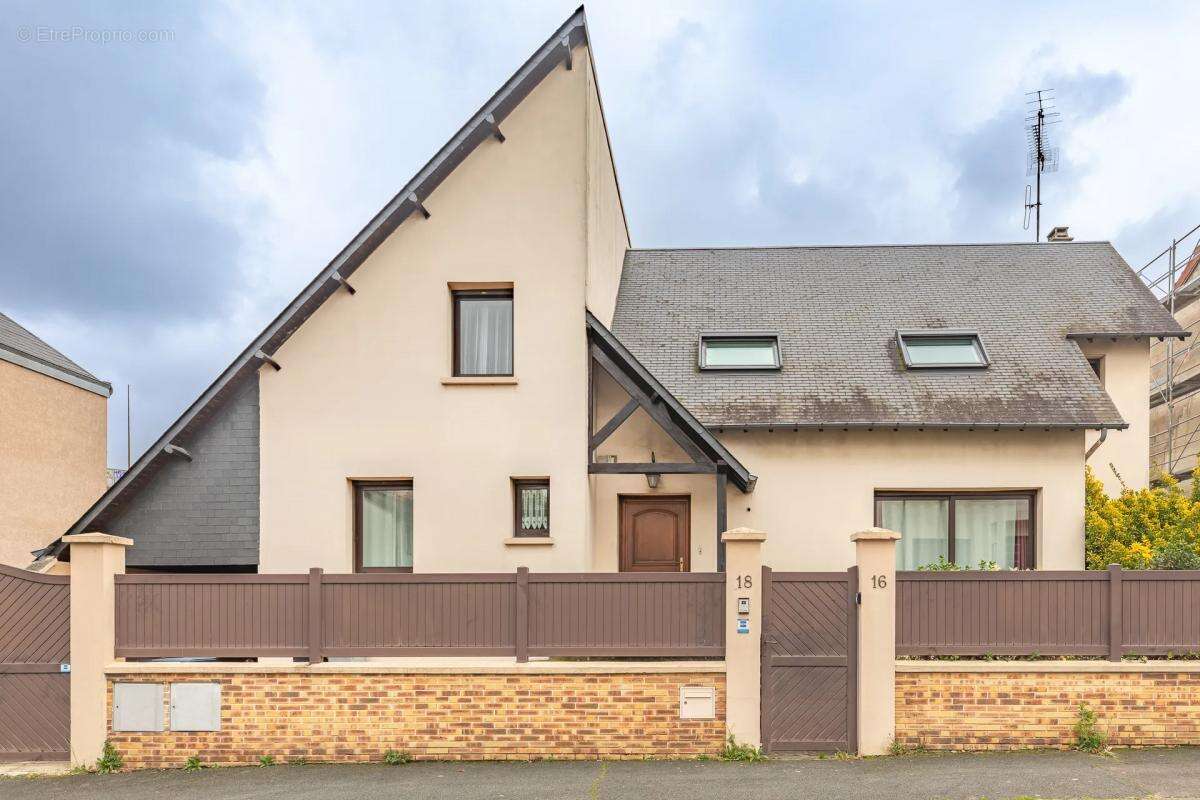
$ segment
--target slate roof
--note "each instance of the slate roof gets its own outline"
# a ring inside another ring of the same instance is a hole
[[[93,375],[75,362],[0,311],[0,358],[26,367],[55,378],[107,396],[111,395],[111,385]]]
[[[648,250],[630,250],[626,255],[612,330],[621,341],[705,426],[875,426],[1122,427],[1126,424],[1096,379],[1072,336],[1186,336],[1108,242],[1077,243]],[[982,371],[906,370],[894,338],[898,329],[974,329],[981,335],[992,363]],[[783,367],[775,372],[701,372],[697,365],[698,339],[703,332],[774,331],[779,333]]]

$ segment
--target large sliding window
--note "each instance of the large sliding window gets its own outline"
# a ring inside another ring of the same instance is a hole
[[[355,569],[359,572],[383,571],[396,572],[411,572],[413,565],[413,490],[411,481],[359,481],[354,483],[355,499]]]
[[[500,290],[453,291],[454,327],[454,376],[513,376],[513,294],[511,289]]]
[[[999,569],[1030,569],[1034,567],[1034,493],[1015,493],[928,494],[877,493],[875,499],[875,525],[900,532],[902,537],[897,546],[897,570],[912,570],[935,563],[941,558],[965,568],[975,569],[983,562],[994,562]]]

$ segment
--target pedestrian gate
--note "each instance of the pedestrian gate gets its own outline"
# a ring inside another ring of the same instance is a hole
[[[776,572],[764,567],[762,588],[761,737],[767,752],[808,751],[838,751],[853,752],[857,750],[857,566],[843,573]]]
[[[43,575],[0,565],[0,761],[64,760],[68,758],[70,731],[69,669],[69,577]]]

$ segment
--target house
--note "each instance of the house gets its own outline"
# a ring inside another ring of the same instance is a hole
[[[64,530],[100,496],[105,487],[107,400],[113,389],[8,316],[0,312],[0,564],[24,568],[34,561],[32,553]]]
[[[1173,340],[1154,343],[1151,356],[1152,370],[1149,403],[1151,410],[1150,453],[1151,469],[1154,475],[1170,474],[1190,488],[1200,449],[1200,351],[1195,348],[1194,340],[1183,345]],[[1163,305],[1187,331],[1195,333],[1200,322],[1200,276],[1196,271],[1200,266],[1200,240],[1184,260],[1181,255],[1187,250],[1176,249],[1175,256],[1182,262],[1178,267],[1174,285],[1163,300]],[[1166,272],[1159,281],[1170,280],[1171,272]]]
[[[961,562],[1077,570],[1083,563],[1083,469],[1089,455],[1116,463],[1127,481],[1147,481],[1147,382],[1151,338],[1185,336],[1108,242],[1083,243],[651,250],[631,247],[582,9],[570,17],[68,532],[101,531],[131,537],[130,568],[163,570],[487,572],[526,566],[536,571],[713,570],[724,566],[718,532],[742,525],[770,532],[764,560],[779,570],[842,570],[853,560],[848,534],[876,523],[903,531],[899,563],[907,569],[945,557]]]

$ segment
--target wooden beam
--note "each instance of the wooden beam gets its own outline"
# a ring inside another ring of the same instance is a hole
[[[635,411],[641,406],[638,400],[631,398],[626,405],[619,410],[591,439],[591,450],[593,451],[602,443]]]
[[[727,475],[719,470],[716,475],[716,505],[717,547],[717,572],[725,572],[726,551],[725,544],[722,540],[722,535],[727,529]]]
[[[716,470],[716,465],[673,462],[645,462],[643,463],[592,463],[588,465],[588,472],[594,474],[713,474]]]
[[[591,349],[593,360],[597,363],[633,398],[638,400],[641,406],[647,413],[695,462],[713,464],[712,460],[700,449],[688,435],[672,418],[664,406],[654,402],[650,395],[640,387],[605,353],[593,344]]]

